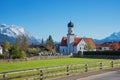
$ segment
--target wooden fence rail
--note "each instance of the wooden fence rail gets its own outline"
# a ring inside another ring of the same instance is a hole
[[[14,80],[18,78],[20,79],[18,80],[24,80],[22,79],[26,80],[24,79],[29,80],[43,80],[53,78],[62,76],[66,76],[79,73],[82,72],[87,72],[93,70],[91,71],[96,70],[100,70],[109,68],[113,68],[120,67],[120,60],[116,60],[112,61],[107,61],[94,63],[80,64],[75,64],[63,66],[47,67],[45,68],[40,69],[42,68],[38,68],[32,69],[22,70],[7,72],[1,72],[0,75],[0,80],[9,80],[14,79]]]

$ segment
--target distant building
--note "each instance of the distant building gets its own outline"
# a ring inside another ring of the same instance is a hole
[[[78,53],[78,51],[82,51],[80,52],[85,51],[96,51],[96,48],[95,43],[94,43],[92,38],[83,38],[75,37],[74,32],[73,33],[74,24],[70,21],[68,24],[68,32],[67,37],[63,37],[61,41],[60,48],[60,52],[66,55],[67,55],[71,53]]]
[[[116,51],[120,50],[120,42],[103,42],[105,43],[97,44],[96,43],[97,50],[100,51]]]
[[[1,46],[0,47],[0,54],[3,54],[3,50]]]

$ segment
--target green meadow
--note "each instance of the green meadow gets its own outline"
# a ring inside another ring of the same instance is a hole
[[[53,66],[60,66],[74,64],[80,64],[84,63],[82,64],[93,62],[93,63],[96,62],[102,62],[110,60],[111,59],[99,59],[85,58],[61,58],[57,59],[54,59],[40,60],[24,61],[20,62],[0,62],[0,72],[12,71],[19,70],[27,69],[36,68],[41,68]]]

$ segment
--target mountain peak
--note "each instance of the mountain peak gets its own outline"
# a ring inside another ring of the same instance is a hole
[[[103,39],[99,40],[96,39],[93,41],[98,42],[120,42],[120,30],[119,32],[115,32],[113,33],[109,36]]]
[[[4,37],[10,38],[14,38],[14,40],[19,36],[27,37],[28,38],[30,43],[39,42],[32,36],[22,27],[14,25],[7,26],[6,24],[2,24],[0,27],[0,38],[3,39],[4,39]],[[7,40],[6,38],[5,42]],[[2,41],[3,42],[1,39],[0,42]],[[12,44],[14,42],[13,40]],[[9,40],[9,39],[8,38],[8,40]]]
[[[0,27],[7,27],[7,25],[5,24],[1,24]]]
[[[16,25],[11,25],[8,27],[5,25],[1,25],[0,30],[1,34],[11,37],[14,37],[15,38],[20,35],[21,36],[28,36],[29,35],[28,32],[25,31],[23,27],[15,26]]]

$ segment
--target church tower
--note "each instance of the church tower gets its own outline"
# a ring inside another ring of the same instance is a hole
[[[70,21],[68,24],[68,28],[67,41],[68,53],[69,54],[74,52],[74,31],[73,33],[74,24]]]

